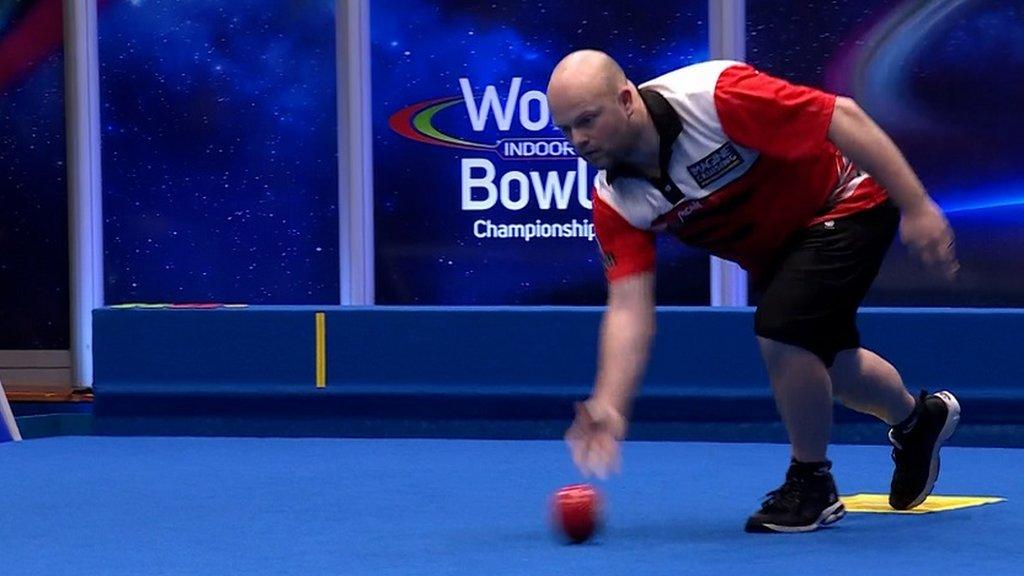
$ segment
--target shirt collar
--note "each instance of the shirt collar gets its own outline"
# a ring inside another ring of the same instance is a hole
[[[672,146],[682,131],[682,123],[678,115],[664,96],[650,88],[640,88],[639,93],[659,136],[659,161],[660,171],[663,177],[668,174],[668,165],[671,158]],[[619,177],[632,176],[647,179],[635,169],[627,165],[613,166],[607,170],[607,179],[609,183]]]

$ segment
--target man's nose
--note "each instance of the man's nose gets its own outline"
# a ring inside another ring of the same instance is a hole
[[[576,150],[585,149],[589,141],[589,137],[586,135],[578,131],[574,131],[571,136],[570,140]]]

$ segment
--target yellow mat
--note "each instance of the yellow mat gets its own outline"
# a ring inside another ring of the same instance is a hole
[[[871,513],[912,514],[922,514],[954,510],[1003,502],[1005,498],[995,497],[971,496],[947,496],[931,495],[923,503],[911,510],[894,510],[888,505],[888,494],[860,494],[840,497],[848,512]]]

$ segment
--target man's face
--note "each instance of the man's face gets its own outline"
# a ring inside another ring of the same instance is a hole
[[[592,165],[599,169],[607,169],[623,159],[628,151],[628,131],[629,125],[625,110],[616,94],[610,94],[606,91],[589,91],[579,86],[564,86],[548,89],[549,106],[554,124],[559,128],[574,147],[579,155]]]

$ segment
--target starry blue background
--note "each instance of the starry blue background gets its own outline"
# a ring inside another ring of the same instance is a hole
[[[390,304],[601,304],[605,298],[605,283],[596,243],[583,239],[477,239],[473,234],[473,221],[486,218],[498,223],[562,222],[590,220],[590,212],[574,201],[566,210],[540,210],[535,200],[524,210],[510,211],[499,205],[491,210],[462,212],[460,158],[487,158],[496,165],[496,182],[507,170],[567,172],[575,169],[575,160],[504,161],[495,155],[435,146],[406,139],[389,128],[388,117],[406,106],[427,100],[462,95],[459,78],[468,77],[479,103],[486,85],[494,85],[504,104],[513,77],[522,77],[521,93],[532,90],[544,91],[550,70],[563,55],[577,48],[600,48],[612,54],[636,83],[708,57],[707,1],[701,0],[667,3],[650,0],[627,3],[606,0],[591,2],[495,2],[396,0],[371,3],[377,303]],[[665,237],[659,244],[659,302],[665,304],[709,304],[708,258]],[[506,137],[559,137],[554,128],[532,133],[519,126],[518,113],[510,131],[500,133],[493,119],[484,132],[473,133],[464,104],[441,111],[433,123],[447,134],[489,144]],[[534,105],[532,119],[540,115]],[[596,173],[588,170],[588,183]]]
[[[1024,98],[1024,8],[1018,0],[976,0],[968,2],[914,2],[822,0],[799,1],[748,0],[747,60],[756,66],[790,80],[853,96],[897,142],[935,199],[946,211],[955,231],[962,270],[959,281],[950,286],[923,272],[897,241],[867,302],[872,305],[937,306],[1024,306],[1024,186],[1024,151],[1020,139],[1024,124],[1019,104]]]
[[[237,302],[253,304],[334,304],[339,302],[335,49],[334,0],[258,0],[236,3],[201,0],[129,0],[113,3],[99,14],[99,45],[103,166],[106,302]]]
[[[257,1],[236,5],[203,1],[121,0],[107,3],[100,12],[100,40],[107,293],[109,303],[136,301],[240,301],[252,303],[336,303],[338,282],[333,1]],[[503,94],[514,74],[524,78],[523,90],[542,90],[549,68],[566,51],[587,46],[609,49],[640,80],[707,56],[705,2],[665,5],[657,2],[499,3],[398,1],[373,3],[374,154],[377,191],[378,298],[387,303],[599,303],[604,293],[594,246],[583,240],[479,242],[470,235],[470,222],[480,215],[459,211],[457,161],[462,153],[405,140],[386,127],[387,117],[402,106],[430,98],[459,95],[458,75],[470,76],[475,87],[494,83]],[[868,301],[873,304],[1024,305],[1024,208],[1024,175],[1018,138],[1024,121],[1016,103],[1024,101],[1024,23],[1019,4],[1013,0],[966,1],[911,32],[879,37],[879,27],[919,3],[749,0],[748,60],[781,77],[856,96],[894,137],[949,215],[957,231],[965,278],[948,288],[921,274],[897,246]],[[0,348],[65,348],[68,343],[68,299],[63,54],[58,45],[24,77],[0,87],[0,168],[4,205],[0,226]],[[706,303],[706,259],[668,242],[662,246],[660,302]],[[0,2],[0,35],[8,32],[37,1]],[[438,124],[467,137],[466,120],[453,107]],[[535,164],[508,162],[505,169],[536,169]],[[540,211],[525,211],[515,219],[531,222]],[[590,217],[578,206],[569,217]],[[497,132],[474,135],[494,141]],[[498,222],[514,218],[490,214]]]
[[[60,45],[50,47],[48,56],[29,64],[26,74],[0,86],[0,240],[0,349],[66,349],[69,345],[69,284],[68,233],[65,152],[63,53]],[[25,14],[41,3],[33,1],[0,2],[0,39],[21,24]]]

